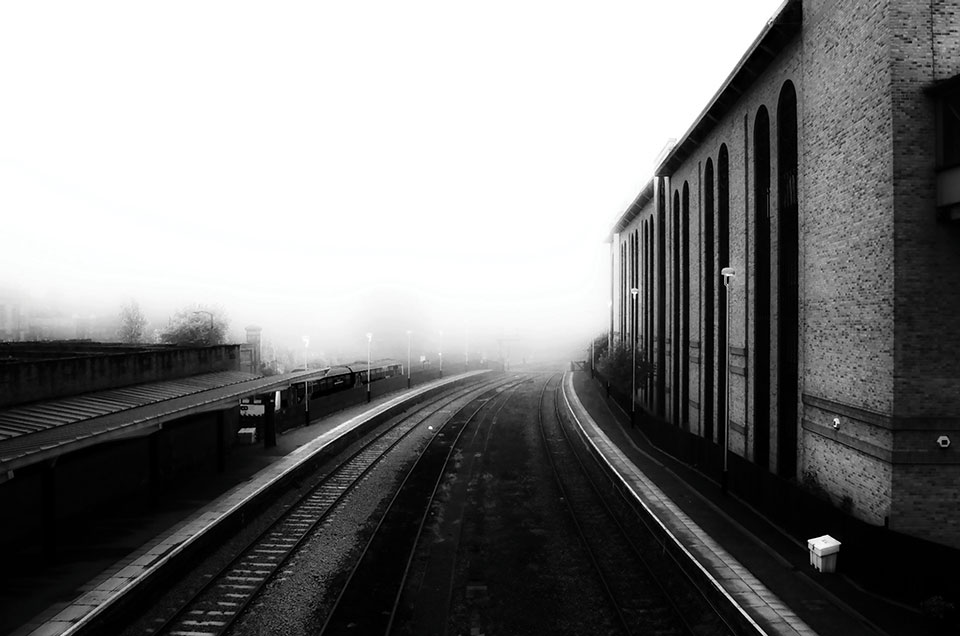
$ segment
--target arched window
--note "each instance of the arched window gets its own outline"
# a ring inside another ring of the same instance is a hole
[[[755,117],[753,141],[755,230],[754,239],[754,271],[755,287],[753,295],[754,333],[753,343],[754,365],[753,383],[754,391],[753,430],[754,434],[754,461],[766,469],[769,465],[770,407],[770,303],[771,299],[770,276],[770,147],[769,117],[766,107],[760,106]]]
[[[726,287],[718,280],[718,310],[719,316],[717,332],[718,363],[717,386],[717,439],[721,445],[726,433],[727,390],[729,371],[727,364],[729,347],[727,298]],[[718,272],[730,265],[729,246],[729,160],[727,148],[724,143],[718,152],[717,171],[717,220],[716,224]]]
[[[655,360],[654,355],[654,285],[654,222],[652,217],[647,219],[646,226],[646,271],[647,281],[646,290],[647,308],[645,313],[647,322],[646,337],[646,345],[647,361],[652,364]],[[647,397],[648,407],[652,407],[654,402],[654,378],[648,374],[648,392]]]
[[[681,208],[679,191],[674,189],[672,212],[672,299],[671,307],[672,313],[671,360],[673,373],[671,387],[671,395],[673,404],[671,417],[674,424],[681,425],[681,371],[682,361],[681,322],[681,278],[680,274],[681,264]]]
[[[792,480],[797,476],[797,447],[799,372],[798,344],[799,336],[799,291],[798,170],[797,96],[792,82],[788,81],[782,87],[778,103],[777,116],[778,230],[778,328],[777,358],[778,380],[777,428],[778,444],[777,470],[779,475]]]
[[[679,422],[681,426],[689,426],[689,394],[690,374],[689,365],[690,315],[689,234],[690,218],[690,202],[689,183],[685,181],[682,188],[681,203],[681,252],[680,259],[681,263],[680,272],[681,295],[680,314],[680,339],[678,357],[681,366],[680,381],[680,415]]]
[[[621,312],[622,328],[621,332],[624,343],[628,337],[629,313],[629,304],[628,300],[629,294],[629,276],[628,272],[629,264],[629,259],[628,255],[629,249],[629,235],[623,244],[622,279],[621,278],[622,295]]]
[[[666,368],[666,355],[665,351],[666,339],[666,236],[665,232],[666,222],[666,200],[665,196],[666,178],[659,178],[657,214],[655,226],[657,231],[656,260],[657,302],[657,332],[656,399],[656,412],[661,417],[665,416],[666,406],[666,384],[664,375]]]
[[[638,286],[639,243],[637,229],[631,233],[631,243],[632,247],[631,262],[631,277],[630,286],[631,290]],[[637,299],[633,297],[632,291],[630,295],[631,309],[631,346],[635,347],[638,340],[638,306]]]
[[[716,287],[714,260],[714,169],[712,159],[708,158],[704,167],[703,206],[703,230],[702,253],[703,275],[703,317],[701,350],[703,354],[702,361],[703,395],[701,402],[701,411],[704,424],[703,435],[708,440],[713,440],[714,427],[713,392],[714,388],[715,304],[714,292]]]

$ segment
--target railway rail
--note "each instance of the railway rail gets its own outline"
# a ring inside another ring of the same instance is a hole
[[[338,505],[387,454],[426,420],[464,397],[491,391],[506,381],[499,379],[476,386],[467,387],[439,397],[379,433],[332,470],[314,487],[196,592],[174,613],[153,628],[149,633],[176,636],[214,636],[226,633],[269,581],[282,571],[283,566],[310,535],[313,530],[335,511]]]
[[[590,476],[590,468],[576,450],[577,444],[564,425],[558,402],[559,381],[549,393],[550,384],[562,376],[558,374],[545,382],[540,394],[538,410],[538,421],[541,435],[556,482],[581,541],[623,632],[628,635],[653,633],[666,635],[709,634],[729,634],[719,620],[709,624],[699,621],[695,627],[689,623],[683,610],[676,605],[674,596],[664,588],[659,579],[650,569],[642,549],[621,522],[622,515],[616,514],[607,501],[608,496]]]
[[[394,631],[399,605],[424,524],[445,474],[452,455],[465,431],[487,413],[497,411],[487,393],[465,406],[439,430],[407,474],[349,576],[346,584],[337,598],[320,633],[325,634],[384,635]],[[506,400],[512,388],[523,383],[523,379],[509,382],[495,390]]]

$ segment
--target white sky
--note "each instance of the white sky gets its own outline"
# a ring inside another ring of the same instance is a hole
[[[681,137],[779,5],[779,0],[635,2],[196,2],[5,2],[0,5],[0,246],[0,285],[58,297],[87,312],[113,315],[131,297],[158,317],[194,302],[221,304],[235,329],[258,322],[273,339],[298,344],[303,333],[322,343],[325,335],[359,342],[370,328],[461,331],[583,336],[605,331],[608,293],[606,232],[650,177],[655,157],[669,137]],[[363,314],[379,297],[398,303],[369,321]]]

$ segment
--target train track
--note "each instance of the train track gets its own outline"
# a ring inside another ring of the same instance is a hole
[[[404,588],[429,511],[446,472],[450,458],[465,431],[493,401],[480,398],[463,408],[447,422],[424,450],[405,478],[348,578],[322,628],[320,634],[385,635],[393,630]],[[509,397],[508,391],[527,380],[522,380],[508,383],[498,390]],[[487,410],[495,412],[501,409],[506,397],[498,408]],[[445,612],[445,608],[437,608],[437,612]]]
[[[555,386],[548,401],[548,387],[559,374],[545,382],[539,398],[538,418],[541,435],[557,484],[583,546],[624,633],[629,635],[640,634],[685,635],[694,633],[656,578],[649,570],[640,551],[607,503],[606,499],[589,475],[563,425],[557,398],[559,381]]]
[[[174,636],[216,636],[226,633],[269,581],[273,579],[283,566],[315,529],[380,461],[387,454],[427,419],[464,396],[487,391],[507,381],[501,380],[486,383],[479,388],[474,386],[437,399],[380,433],[337,466],[234,559],[213,576],[172,615],[149,632]]]

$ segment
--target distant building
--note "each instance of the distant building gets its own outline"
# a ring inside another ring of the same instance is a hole
[[[0,302],[0,341],[18,341],[22,339],[25,334],[24,330],[21,306],[18,302],[4,300]]]
[[[262,361],[261,340],[262,328],[255,326],[248,326],[246,329],[246,343],[240,345],[240,370],[252,373],[260,373]]]
[[[657,366],[655,378],[639,387],[638,398],[645,409],[719,446],[725,438],[724,413],[730,406],[729,448],[765,472],[815,485],[861,520],[960,548],[960,299],[960,26],[955,1],[905,2],[890,0],[789,0],[783,4],[688,131],[659,161],[654,176],[612,229],[612,302],[610,327],[617,339],[637,343],[643,357]],[[721,271],[732,267],[728,300]]]

